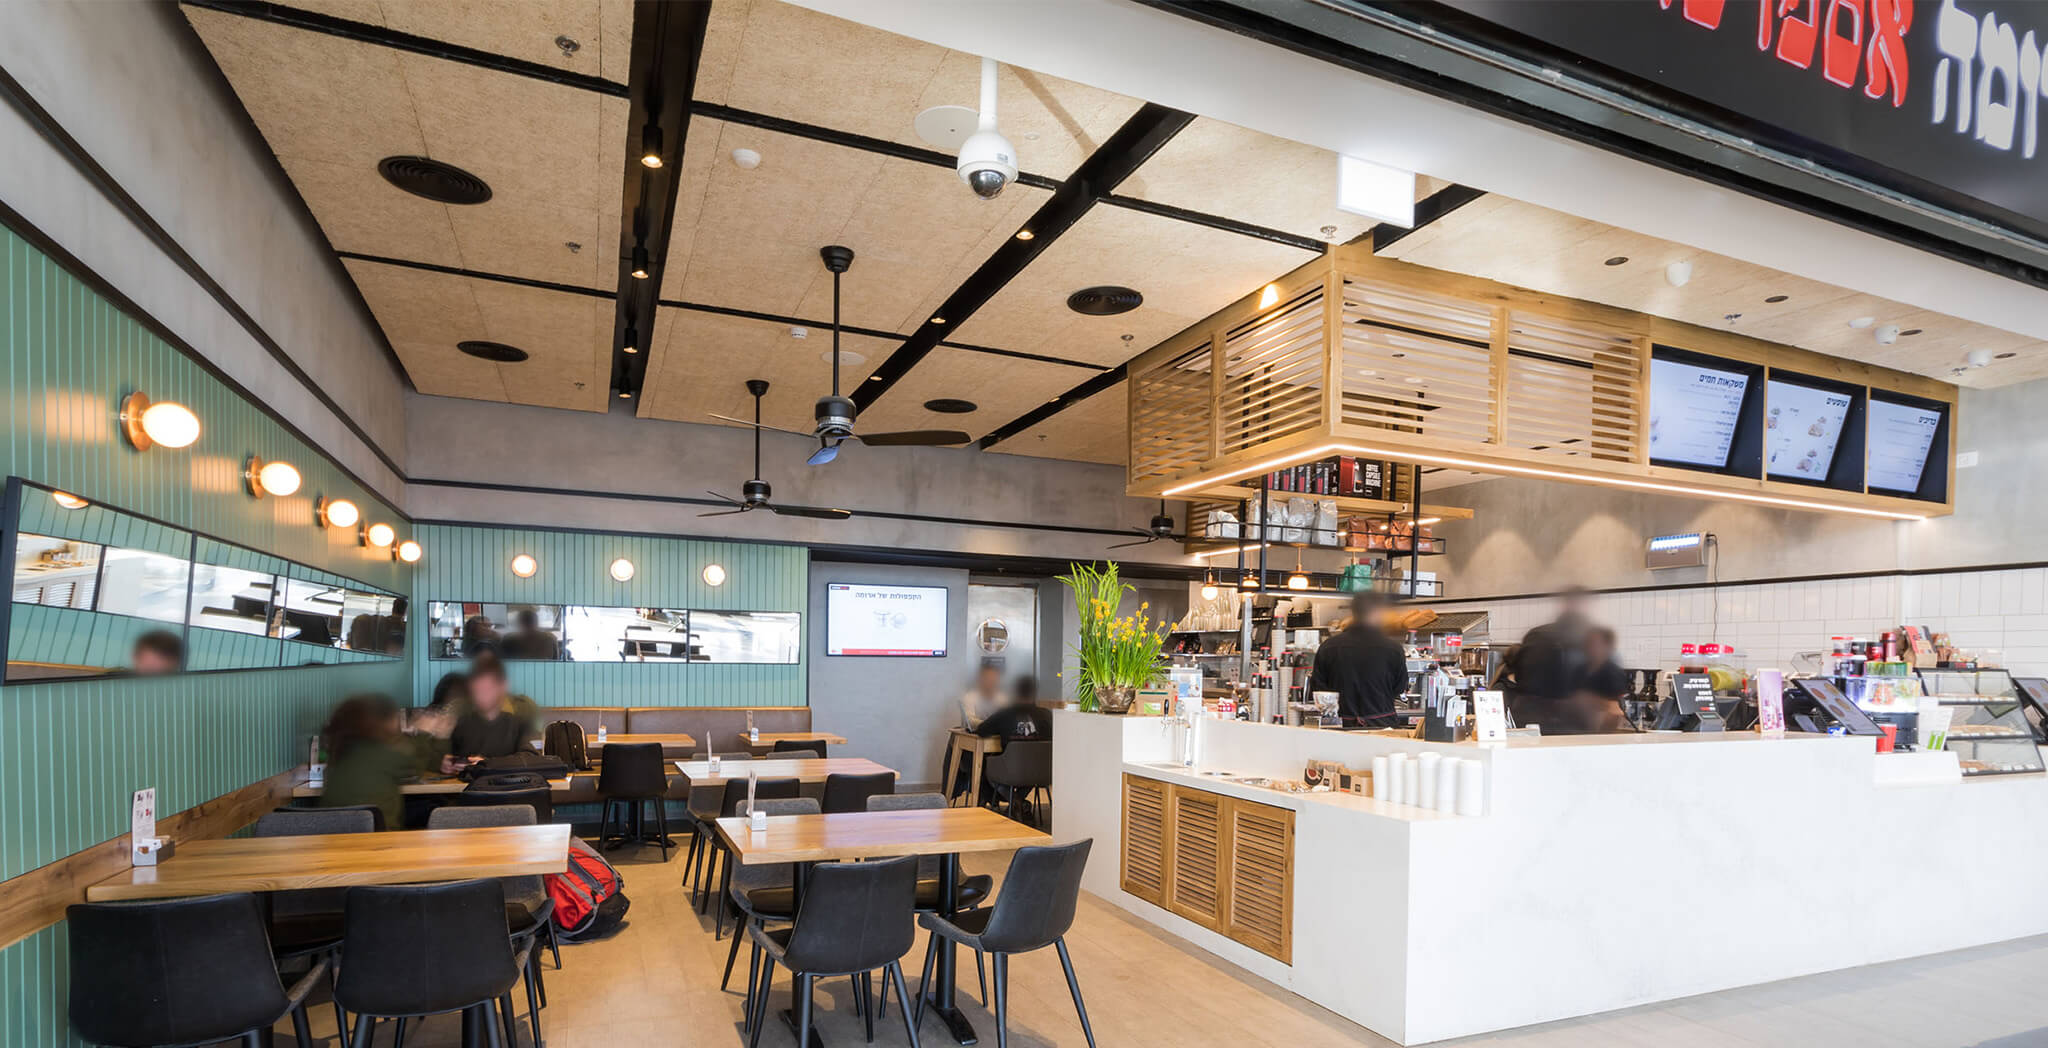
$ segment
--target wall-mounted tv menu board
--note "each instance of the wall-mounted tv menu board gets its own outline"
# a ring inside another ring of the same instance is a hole
[[[1743,460],[1755,461],[1754,449],[1745,456],[1743,444],[1749,416],[1754,413],[1761,368],[1658,346],[1651,361],[1650,390],[1649,458],[1655,464],[1725,472],[1753,472]]]
[[[1766,387],[1765,430],[1765,467],[1768,478],[1854,490],[1860,488],[1861,428],[1864,396],[1863,387],[1773,371]]]
[[[1945,487],[1946,476],[1930,477],[1927,466],[1938,450],[1946,448],[1947,408],[1939,403],[1894,395],[1874,394],[1869,399],[1866,475],[1867,489],[1874,493],[1922,498],[1943,498],[1946,492],[1928,492],[1930,487]]]

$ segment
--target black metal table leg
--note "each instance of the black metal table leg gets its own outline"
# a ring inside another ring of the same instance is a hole
[[[955,1041],[962,1046],[978,1044],[978,1036],[971,1024],[955,1005],[956,960],[955,945],[950,939],[939,937],[934,987],[920,989]],[[957,852],[940,856],[939,915],[949,920],[956,916],[959,878],[959,857]]]

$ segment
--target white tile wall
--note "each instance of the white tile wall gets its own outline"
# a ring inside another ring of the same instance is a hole
[[[1947,633],[1955,644],[1984,656],[1995,655],[2016,672],[2048,676],[2048,568],[2021,569],[1791,583],[1723,584],[1717,592],[1705,586],[1636,593],[1601,594],[1594,598],[1594,616],[1617,631],[1624,666],[1675,668],[1681,643],[1715,641],[1733,644],[1747,667],[1776,666],[1794,670],[1815,668],[1796,656],[1825,650],[1830,637],[1840,634],[1872,639],[1904,622]],[[1556,600],[1540,599],[1431,604],[1436,610],[1489,610],[1492,642],[1515,643],[1529,629],[1555,617]]]

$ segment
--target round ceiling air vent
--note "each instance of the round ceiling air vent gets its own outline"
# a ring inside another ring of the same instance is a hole
[[[457,348],[463,353],[482,359],[498,363],[516,363],[526,361],[530,355],[525,351],[509,345],[490,341],[471,340],[458,343]]]
[[[953,398],[939,398],[926,401],[924,407],[929,411],[942,414],[967,414],[978,410],[978,405],[968,400]]]
[[[492,190],[482,179],[457,167],[425,157],[413,156],[394,156],[385,158],[378,163],[378,172],[391,184],[405,191],[427,199],[449,204],[466,205],[482,204],[492,198]]]
[[[1069,296],[1067,304],[1070,309],[1081,314],[1093,316],[1110,316],[1129,312],[1139,307],[1143,301],[1142,293],[1130,288],[1117,286],[1098,286],[1079,290]]]

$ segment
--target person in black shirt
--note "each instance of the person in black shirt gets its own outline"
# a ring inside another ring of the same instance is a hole
[[[1009,705],[981,721],[974,729],[975,734],[986,737],[999,737],[1009,741],[1051,741],[1052,719],[1050,712],[1037,704],[1035,681],[1026,677],[1019,679],[1013,687],[1013,699]]]
[[[1378,727],[1395,727],[1394,710],[1407,685],[1406,659],[1402,646],[1386,634],[1381,622],[1386,602],[1380,594],[1368,591],[1353,595],[1351,620],[1346,628],[1323,642],[1316,652],[1306,693],[1335,690],[1339,696],[1339,712],[1345,724]]]
[[[1505,668],[1510,678],[1506,690],[1509,707],[1518,726],[1541,724],[1547,734],[1574,734],[1589,730],[1578,698],[1586,692],[1597,664],[1591,660],[1594,626],[1587,612],[1589,596],[1585,590],[1575,589],[1564,592],[1558,615],[1552,622],[1530,629],[1510,655]]]
[[[470,697],[469,708],[461,713],[450,737],[450,751],[455,757],[480,759],[507,755],[525,748],[527,741],[537,735],[534,726],[537,714],[529,700],[509,695],[504,666],[495,655],[485,651],[474,659],[468,679]]]

